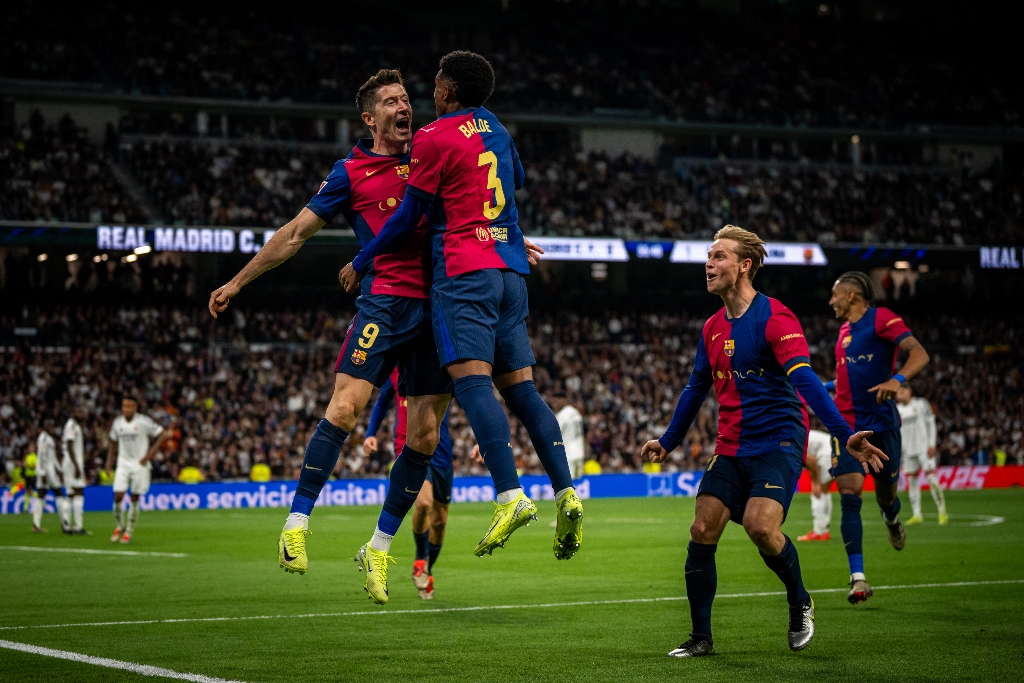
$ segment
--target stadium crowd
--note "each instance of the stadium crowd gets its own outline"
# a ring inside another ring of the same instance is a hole
[[[765,30],[765,18],[755,21],[753,31],[736,22],[692,21],[673,3],[634,3],[626,13],[613,3],[582,8],[576,3],[517,3],[514,12],[498,14],[484,7],[477,18],[458,11],[458,22],[475,35],[471,42],[487,44],[498,75],[493,106],[501,110],[571,113],[620,109],[673,119],[794,125],[890,128],[927,124],[1020,125],[1021,92],[997,76],[999,71],[968,44],[909,35],[898,26],[860,24],[855,31],[840,31],[829,21],[788,21]],[[382,41],[377,25],[343,10],[315,21],[286,12],[234,12],[215,19],[177,8],[108,5],[85,12],[47,11],[47,3],[35,3],[7,12],[0,26],[0,76],[23,79],[97,82],[135,94],[310,102],[347,102],[366,76],[382,66],[403,68],[414,97],[429,98],[439,54],[467,43],[441,28],[443,7],[428,15],[414,4],[391,8],[392,31],[401,41]],[[536,22],[537,11],[544,11],[545,22]]]
[[[545,150],[527,137],[523,148],[528,183],[517,195],[522,227],[529,235],[612,236],[628,239],[707,239],[721,224],[735,222],[756,230],[770,240],[970,244],[1011,244],[1019,241],[1024,224],[1024,190],[1020,182],[998,171],[953,171],[861,170],[828,165],[766,164],[687,159],[655,163],[624,155],[615,157],[564,150]],[[0,210],[4,219],[37,221],[62,220],[130,222],[143,219],[143,212],[106,166],[108,155],[130,172],[159,215],[148,219],[180,225],[277,226],[293,218],[330,171],[339,151],[165,139],[129,139],[100,150],[86,142],[67,117],[55,127],[44,127],[41,117],[33,117],[32,124],[0,145],[5,200]]]
[[[72,405],[84,406],[89,475],[97,481],[109,442],[107,433],[124,391],[139,395],[147,412],[174,430],[174,438],[155,462],[155,478],[176,479],[187,466],[198,468],[207,480],[247,478],[257,463],[267,464],[273,477],[294,479],[310,435],[332,393],[334,354],[348,324],[348,315],[334,316],[323,311],[273,312],[236,309],[216,323],[203,308],[74,308],[26,309],[0,316],[0,455],[9,464],[26,455],[35,428],[42,426],[56,433]],[[665,429],[686,379],[704,319],[662,314],[608,313],[601,317],[565,313],[540,315],[530,320],[537,358],[536,380],[543,395],[564,394],[585,416],[588,457],[606,473],[638,470],[637,445]],[[1008,462],[1024,464],[1024,358],[1020,354],[1020,318],[994,320],[929,316],[909,321],[933,356],[933,364],[913,386],[933,403],[938,419],[941,464],[988,463],[998,450],[1008,454]],[[701,468],[713,454],[718,407],[712,394],[684,442],[664,467],[669,471]],[[335,474],[340,477],[382,476],[393,455],[386,447],[367,459],[360,448],[369,408],[344,449]],[[831,379],[836,323],[826,316],[803,317],[818,374]],[[451,425],[458,474],[484,473],[468,456],[475,441],[462,411],[453,403]],[[511,417],[516,460],[523,472],[541,472],[525,430]]]

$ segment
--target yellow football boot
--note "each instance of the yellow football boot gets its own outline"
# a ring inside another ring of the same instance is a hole
[[[582,523],[583,509],[582,502],[573,489],[569,489],[557,502],[556,531],[553,547],[556,560],[567,560],[574,556],[580,547],[582,539]]]
[[[303,574],[307,571],[308,563],[305,546],[305,536],[311,533],[308,529],[299,527],[289,530],[283,530],[279,538],[279,565],[288,572]]]
[[[364,589],[368,594],[370,600],[377,604],[382,605],[386,604],[389,598],[387,584],[388,561],[397,565],[395,558],[389,555],[384,551],[379,551],[373,548],[367,543],[362,546],[354,559],[358,565],[358,570],[367,572],[364,584]]]
[[[537,507],[522,491],[514,500],[503,505],[494,502],[495,509],[491,524],[488,531],[475,548],[474,553],[477,557],[481,557],[485,554],[491,554],[496,547],[503,547],[514,531],[532,521],[537,519]]]

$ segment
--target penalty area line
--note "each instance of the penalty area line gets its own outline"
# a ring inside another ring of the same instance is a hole
[[[136,556],[185,558],[190,556],[184,553],[117,550],[106,550],[82,548],[52,547],[28,546],[0,546],[0,551],[37,552],[70,553],[100,555]]]
[[[146,665],[54,649],[0,639],[0,647],[10,650],[108,668],[127,671],[145,676],[161,677],[198,683],[242,683],[242,682],[185,672],[180,672],[150,665]]]
[[[388,610],[366,610],[326,613],[259,615],[231,617],[203,617],[71,623],[34,625],[0,626],[0,631],[136,625],[251,621],[267,620],[327,618],[419,614],[433,614],[488,611],[596,606],[687,601],[685,595],[664,597],[521,604],[513,605],[490,605],[444,608]],[[1023,579],[993,580],[875,586],[873,590],[903,590],[997,585],[1024,584],[1024,578]],[[716,599],[726,599],[785,596],[785,591],[768,591],[716,595]],[[840,593],[848,591],[847,587],[840,588],[812,589],[808,593]]]

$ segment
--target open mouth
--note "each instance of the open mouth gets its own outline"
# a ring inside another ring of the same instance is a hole
[[[411,128],[411,120],[408,118],[398,118],[395,125],[397,130],[400,132],[409,132]]]
[[[712,273],[708,273],[706,274],[707,282],[710,283],[713,281],[717,278],[717,274]]]

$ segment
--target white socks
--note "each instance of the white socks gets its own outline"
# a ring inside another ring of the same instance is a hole
[[[61,496],[56,499],[57,510],[61,521],[62,528],[71,530],[71,501],[65,496]]]
[[[383,532],[377,527],[369,544],[370,547],[378,551],[388,552],[390,549],[393,538],[394,537]]]
[[[304,529],[308,529],[308,524],[309,516],[301,513],[292,512],[288,515],[283,529],[287,531],[300,527]]]
[[[497,494],[497,502],[500,506],[506,504],[516,499],[519,494],[523,493],[523,489],[520,486]]]
[[[84,499],[84,495],[75,494],[72,498],[71,502],[72,506],[74,524],[73,526],[74,530],[81,530],[83,527]]]
[[[824,493],[820,496],[811,495],[811,503],[813,522],[813,529],[816,534],[823,534],[829,532],[832,510],[832,496],[830,492]]]
[[[936,473],[933,471],[926,474],[930,489],[931,494],[940,515],[946,515],[946,509],[943,490],[938,480]],[[918,500],[920,500],[920,494],[918,491]]]
[[[859,580],[863,581],[866,580],[864,572],[855,572],[851,574],[851,582]]]
[[[918,475],[915,475],[907,477],[908,481],[908,496],[911,506],[913,515],[917,517],[922,517],[920,482]]]
[[[34,496],[31,503],[32,509],[33,526],[40,529],[41,525],[44,503],[44,500],[37,496]]]
[[[574,487],[570,486],[559,491],[554,494],[554,499],[557,503],[563,496],[569,492],[574,490]]]
[[[123,505],[123,500],[120,502],[115,501],[113,505],[113,513],[115,520],[116,528],[124,530],[124,523],[123,518],[124,514]]]
[[[131,534],[137,521],[139,513],[139,502],[130,502],[129,504],[127,524],[126,533]]]

